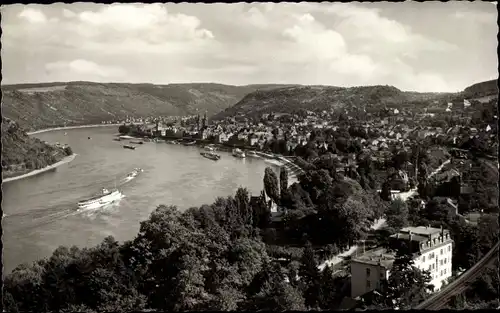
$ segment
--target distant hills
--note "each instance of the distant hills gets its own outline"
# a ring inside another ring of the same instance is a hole
[[[149,84],[97,83],[87,82],[70,82],[68,83],[51,83],[12,85],[2,86],[3,96],[2,105],[3,115],[16,121],[24,128],[30,131],[58,126],[71,125],[98,124],[106,120],[124,120],[127,116],[138,117],[160,115],[186,115],[206,112],[210,116],[235,104],[247,94],[259,89],[265,90],[285,86],[283,85],[263,85],[235,86],[207,83],[157,85]]]
[[[314,111],[359,108],[382,107],[415,108],[424,108],[442,105],[447,102],[461,101],[465,98],[495,97],[499,94],[496,88],[496,80],[473,85],[458,93],[423,93],[402,91],[392,86],[341,87],[321,86],[290,86],[268,90],[258,90],[247,95],[238,103],[215,115],[212,119],[219,120],[227,117],[238,116],[257,116],[268,113],[292,113],[302,109]]]
[[[256,115],[273,112],[290,113],[299,109],[314,110],[323,110],[349,108],[396,106],[417,108],[426,107],[431,103],[449,101],[463,97],[475,98],[496,96],[496,80],[471,85],[461,93],[427,93],[405,92],[391,86],[342,87],[271,84],[261,84],[242,86],[237,86],[209,83],[177,84],[162,85],[144,84],[78,82],[12,85],[2,86],[3,96],[2,105],[3,115],[16,121],[22,127],[29,131],[66,125],[98,124],[102,121],[115,120],[122,120],[129,116],[136,117],[163,115],[187,115],[206,112],[214,120],[237,115]]]

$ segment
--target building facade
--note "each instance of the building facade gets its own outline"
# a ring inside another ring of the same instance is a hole
[[[429,271],[432,279],[431,284],[434,285],[434,291],[440,290],[443,284],[452,275],[452,261],[453,241],[448,230],[429,227],[420,226],[418,227],[409,227],[401,229],[397,234],[390,236],[396,242],[404,240],[410,242],[411,249],[415,256],[414,258],[415,266],[421,270]]]
[[[434,291],[438,291],[446,280],[451,277],[452,271],[452,260],[453,242],[448,230],[420,226],[418,227],[409,227],[401,229],[398,233],[390,236],[390,243],[393,250],[405,242],[413,255],[414,266],[423,271],[429,271],[432,279],[430,283],[434,286]],[[380,248],[374,250],[368,251],[358,256],[352,258],[351,265],[351,297],[356,298],[374,290],[379,289],[381,285],[381,281],[388,279],[395,257],[395,252],[389,252],[384,248]]]

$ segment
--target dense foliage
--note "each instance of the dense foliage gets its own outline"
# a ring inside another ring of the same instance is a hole
[[[327,171],[314,169],[300,177],[300,181],[286,188],[288,177],[284,169],[278,176],[269,168],[265,170],[264,187],[272,202],[267,202],[264,192],[258,197],[251,197],[245,189],[239,189],[234,197],[218,198],[213,204],[189,209],[183,212],[172,206],[160,206],[143,222],[135,239],[120,244],[110,237],[97,247],[80,249],[76,247],[57,249],[50,258],[16,268],[5,280],[5,304],[10,311],[91,311],[110,310],[121,311],[151,309],[156,310],[300,310],[310,308],[333,309],[339,305],[345,293],[342,278],[335,277],[329,268],[320,273],[318,265],[319,260],[313,245],[330,245],[330,253],[334,253],[351,242],[366,235],[369,221],[381,215],[383,208],[376,194],[366,192],[355,180],[339,177],[332,178]],[[271,219],[270,210],[273,202],[283,208],[283,218],[281,222]],[[288,261],[284,263],[276,261],[283,257]]]
[[[3,177],[10,177],[20,175],[33,170],[40,169],[57,162],[61,160],[64,156],[71,155],[72,151],[70,147],[60,148],[46,144],[40,140],[29,136],[20,128],[18,124],[6,118],[2,118],[2,132],[1,136],[2,144],[2,172]]]

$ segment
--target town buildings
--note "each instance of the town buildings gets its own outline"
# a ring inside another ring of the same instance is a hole
[[[434,286],[434,291],[440,290],[443,284],[452,275],[452,257],[453,243],[448,230],[421,226],[417,227],[409,227],[401,229],[398,233],[391,236],[390,243],[392,250],[402,247],[404,242],[413,256],[414,266],[423,271],[428,271],[432,279],[430,283]],[[382,280],[388,280],[392,266],[395,260],[395,252],[390,252],[384,248],[379,248],[374,250],[368,251],[359,256],[353,258],[351,262],[351,297],[354,298],[380,288]]]

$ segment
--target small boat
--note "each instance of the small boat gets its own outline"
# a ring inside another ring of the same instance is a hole
[[[258,157],[257,153],[254,151],[248,151],[248,156],[254,157]]]
[[[206,151],[211,152],[215,151],[215,148],[211,146],[205,146],[204,149]]]
[[[135,146],[129,145],[123,145],[123,148],[128,149],[134,150],[137,148]]]
[[[218,161],[221,157],[221,156],[215,153],[211,152],[202,152],[199,154],[206,158],[216,161]]]
[[[115,138],[112,140],[117,141],[121,141],[121,139],[119,138]]]
[[[67,132],[66,133],[65,131],[64,136],[67,136]]]
[[[238,158],[244,158],[246,157],[245,152],[244,153],[241,149],[237,148],[232,150],[232,155]]]
[[[126,179],[129,180],[133,179],[134,178],[141,172],[143,172],[143,169],[139,168],[135,168],[132,172],[127,175]]]
[[[142,144],[145,142],[139,141],[130,141],[131,144]]]
[[[196,141],[191,141],[193,142],[185,142],[184,145],[187,146],[192,146],[196,144]]]
[[[89,135],[88,139],[90,140],[91,138]]]
[[[110,204],[119,200],[124,196],[120,191],[116,189],[117,190],[110,191],[105,188],[103,188],[100,194],[85,200],[78,202],[78,209],[93,209],[101,207]]]

